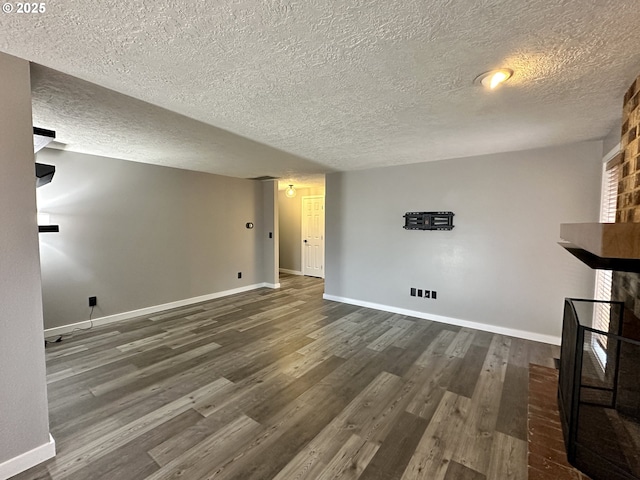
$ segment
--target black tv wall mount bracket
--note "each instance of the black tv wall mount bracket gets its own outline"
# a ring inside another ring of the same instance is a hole
[[[454,228],[453,221],[454,212],[449,212],[438,211],[434,212],[408,212],[403,216],[405,220],[405,224],[403,228],[409,230],[451,230]]]

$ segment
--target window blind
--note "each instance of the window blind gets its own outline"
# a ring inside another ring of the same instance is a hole
[[[602,196],[601,201],[600,222],[605,223],[614,223],[616,214],[616,205],[620,172],[620,162],[612,161],[603,166]],[[612,272],[608,270],[596,270],[596,278],[595,295],[597,300],[610,301],[612,288]],[[596,304],[596,308],[594,318],[594,328],[603,331],[608,332],[610,314],[608,305]],[[606,349],[606,336],[599,335],[597,339],[601,346]]]

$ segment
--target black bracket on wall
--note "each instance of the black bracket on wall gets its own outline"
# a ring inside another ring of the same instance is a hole
[[[454,212],[408,212],[404,215],[405,221],[404,229],[413,230],[451,230],[454,228],[453,221]]]

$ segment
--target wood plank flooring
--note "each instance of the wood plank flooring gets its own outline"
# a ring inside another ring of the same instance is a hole
[[[261,479],[498,480],[527,478],[527,390],[530,361],[551,367],[558,350],[554,346],[322,300],[323,281],[309,277],[282,276],[280,290],[263,289],[80,332],[46,349],[51,429],[57,445],[57,457],[18,476],[15,480],[146,479]]]

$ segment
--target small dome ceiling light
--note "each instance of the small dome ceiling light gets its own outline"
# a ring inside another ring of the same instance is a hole
[[[481,85],[486,88],[490,90],[494,90],[500,85],[510,79],[513,75],[513,70],[505,68],[501,69],[493,70],[480,74],[474,81],[474,84]]]
[[[292,198],[296,196],[296,191],[293,186],[294,185],[289,185],[289,187],[285,190],[285,194],[288,198]]]

